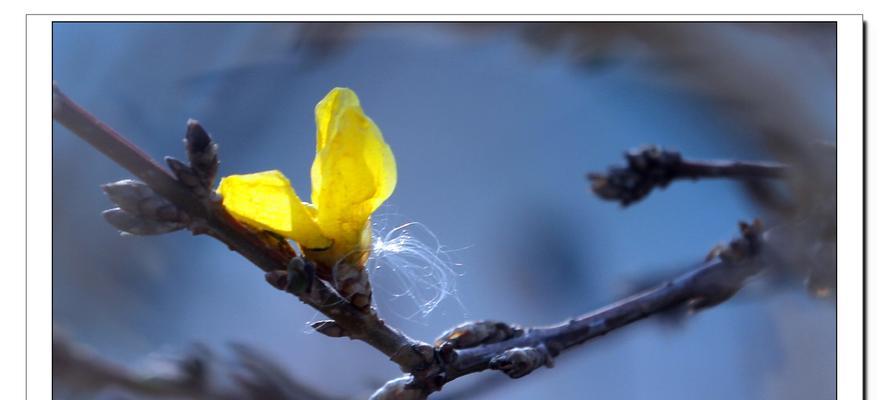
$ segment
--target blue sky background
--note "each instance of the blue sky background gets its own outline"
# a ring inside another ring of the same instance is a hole
[[[381,233],[408,221],[422,222],[449,252],[458,292],[425,317],[402,291],[395,273],[383,268],[374,271],[375,299],[383,316],[410,335],[426,340],[467,319],[496,319],[525,324],[550,324],[599,307],[626,295],[640,281],[669,275],[703,258],[713,245],[732,238],[738,220],[755,218],[760,212],[735,183],[719,181],[676,184],[627,209],[592,197],[584,175],[620,162],[623,150],[650,143],[681,150],[688,158],[765,158],[750,126],[738,122],[712,98],[664,81],[658,67],[635,61],[636,45],[618,42],[631,56],[596,64],[579,62],[568,50],[540,51],[514,30],[500,29],[479,32],[445,24],[365,24],[342,32],[349,39],[327,43],[294,24],[69,24],[54,25],[53,79],[71,97],[160,160],[165,154],[183,158],[181,141],[187,118],[198,118],[220,144],[222,175],[280,168],[304,198],[309,198],[309,168],[314,152],[314,105],[335,85],[353,88],[393,149],[400,170],[397,189],[374,223]],[[155,353],[175,353],[198,341],[224,353],[227,342],[246,343],[273,357],[299,378],[335,394],[365,397],[380,383],[398,375],[396,366],[362,343],[334,340],[309,332],[306,325],[320,316],[288,295],[269,289],[261,272],[214,240],[181,232],[159,237],[120,237],[99,215],[111,205],[98,188],[103,183],[131,176],[62,127],[53,126],[53,301],[55,326],[110,359],[138,368]],[[752,288],[726,304],[674,326],[646,320],[561,356],[554,367],[486,392],[481,398],[588,398],[593,387],[597,398],[622,399],[825,399],[835,397],[835,304],[809,298],[801,287],[774,292]],[[786,79],[801,80],[819,123],[831,132],[835,119],[834,73],[826,66],[800,62]],[[721,24],[711,29],[731,32],[741,52],[781,45]],[[763,50],[761,63],[778,62]],[[446,392],[467,382],[449,383]]]

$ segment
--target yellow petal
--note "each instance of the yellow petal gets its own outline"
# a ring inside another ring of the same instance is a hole
[[[318,124],[317,144],[317,154],[312,166],[312,201],[318,211],[316,219],[323,233],[334,240],[334,245],[339,252],[362,251],[369,245],[369,217],[393,192],[397,178],[396,164],[390,148],[384,140],[380,131],[373,121],[364,114],[357,97],[351,89],[335,88],[316,106],[316,120]]]
[[[319,227],[312,218],[313,211],[299,199],[287,178],[280,171],[274,170],[245,175],[234,175],[223,178],[217,191],[223,198],[223,206],[238,220],[253,227],[274,232],[297,241],[301,246],[315,249],[326,248],[331,245],[331,240],[323,235]]]
[[[320,153],[332,136],[331,132],[335,132],[335,125],[338,120],[336,117],[341,110],[353,107],[360,107],[359,101],[356,94],[351,90],[347,88],[334,88],[317,104],[315,109],[317,130],[316,153]]]

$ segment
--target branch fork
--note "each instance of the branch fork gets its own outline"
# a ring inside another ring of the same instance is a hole
[[[195,234],[206,234],[223,242],[265,272],[265,278],[273,287],[295,296],[329,318],[310,324],[316,331],[330,337],[360,340],[382,352],[406,374],[390,381],[372,395],[372,399],[407,400],[426,398],[449,382],[466,375],[496,369],[513,378],[521,378],[542,367],[552,367],[559,353],[656,313],[685,308],[696,311],[722,303],[732,297],[753,276],[775,262],[769,255],[777,253],[786,232],[775,228],[766,231],[761,221],[740,224],[741,235],[726,246],[716,247],[702,264],[689,272],[663,284],[600,309],[553,326],[523,327],[499,321],[477,321],[464,323],[442,334],[432,345],[411,338],[380,319],[372,305],[370,285],[365,269],[348,266],[333,270],[330,279],[319,277],[314,264],[302,257],[283,238],[267,232],[259,232],[239,223],[227,212],[211,187],[219,168],[218,147],[197,121],[188,120],[185,141],[188,163],[167,157],[168,172],[134,145],[76,104],[53,85],[53,118],[142,180],[123,180],[102,187],[117,207],[104,213],[105,219],[122,231],[137,234],[158,234],[188,228]],[[788,167],[775,163],[751,162],[697,162],[684,160],[678,153],[649,147],[626,154],[627,166],[610,169],[607,174],[589,174],[594,192],[605,200],[617,200],[626,206],[643,198],[655,187],[664,187],[674,180],[722,177],[746,180],[783,177]]]

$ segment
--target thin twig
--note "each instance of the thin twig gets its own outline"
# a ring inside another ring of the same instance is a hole
[[[594,193],[606,200],[616,200],[627,206],[642,199],[656,187],[665,187],[675,180],[695,180],[703,178],[725,178],[747,180],[778,178],[785,176],[788,169],[785,165],[779,163],[756,161],[696,161],[684,160],[678,152],[668,151],[651,146],[625,153],[627,165],[622,167],[611,167],[606,174],[592,173],[588,175]]]
[[[752,225],[742,224],[742,236],[720,251],[702,266],[650,290],[635,295],[593,312],[553,326],[524,328],[497,322],[487,321],[465,324],[444,334],[436,343],[438,365],[425,371],[423,375],[415,374],[394,380],[378,392],[377,399],[396,399],[400,400],[421,399],[438,390],[446,383],[466,375],[490,369],[502,371],[514,378],[520,378],[543,366],[552,366],[554,358],[564,351],[654,314],[686,306],[691,312],[714,306],[727,300],[743,287],[748,278],[760,272],[768,263],[764,258],[764,243],[761,225],[757,222]]]
[[[773,162],[757,161],[722,161],[718,160],[708,161],[694,161],[684,160],[677,168],[677,179],[719,178],[750,179],[773,178],[779,178],[786,174],[786,167],[782,164]]]

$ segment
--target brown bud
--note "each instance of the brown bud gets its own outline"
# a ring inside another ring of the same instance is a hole
[[[501,342],[523,334],[523,329],[512,325],[497,321],[473,321],[464,323],[442,334],[435,341],[436,347],[441,347],[448,343],[456,349],[463,349],[480,345]]]
[[[157,221],[183,223],[187,220],[187,216],[167,200],[154,192],[147,184],[134,180],[127,179],[102,185],[103,190],[112,202],[116,204],[122,209],[135,216]]]
[[[591,182],[593,192],[604,200],[615,200],[620,202],[623,206],[627,206],[642,199],[656,187],[666,187],[676,175],[676,171],[682,160],[679,153],[664,150],[655,146],[648,146],[625,153],[626,166],[609,168],[606,174],[589,173],[588,178]]]
[[[210,188],[214,181],[217,174],[219,165],[218,154],[218,145],[212,141],[211,137],[201,125],[199,122],[193,119],[189,119],[187,125],[187,129],[185,141],[187,155],[188,155],[190,166],[199,178],[203,187]]]
[[[200,197],[207,197],[210,192],[209,186],[205,186],[201,178],[191,167],[176,159],[168,156],[165,160],[170,169],[181,183],[190,189],[194,193]]]
[[[763,225],[761,221],[757,219],[751,223],[739,222],[739,228],[741,232],[741,236],[731,241],[727,247],[723,247],[717,250],[711,251],[711,253],[719,257],[722,261],[730,263],[738,263],[750,260],[758,254],[763,230]]]
[[[103,216],[107,222],[119,230],[125,233],[137,235],[154,235],[167,233],[182,229],[186,226],[182,223],[176,222],[155,220],[130,213],[120,208],[114,208],[103,211]]]
[[[327,336],[337,338],[347,336],[346,331],[333,320],[325,320],[321,321],[318,321],[311,323],[312,328],[321,333]]]
[[[279,290],[285,290],[287,286],[288,279],[286,271],[274,270],[275,271],[270,271],[265,274],[265,278],[268,283],[274,287]]]
[[[346,299],[358,308],[364,311],[369,311],[372,304],[372,290],[367,272],[364,267],[358,267],[345,263],[339,263],[333,269],[332,279],[335,289]]]
[[[541,366],[553,367],[553,362],[552,357],[543,345],[535,347],[522,347],[510,349],[491,359],[489,365],[490,369],[501,370],[512,378],[520,378],[530,373]]]
[[[298,295],[311,291],[313,283],[316,277],[314,264],[301,257],[295,257],[288,263],[287,272],[287,281],[284,289],[293,294]]]

